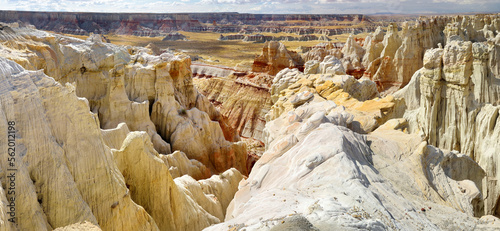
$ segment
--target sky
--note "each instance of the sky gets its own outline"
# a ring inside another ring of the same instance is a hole
[[[0,10],[41,11],[99,12],[139,12],[162,13],[195,12],[226,12],[278,14],[357,14],[393,13],[398,14],[428,14],[463,13],[476,13],[481,12],[496,13],[500,12],[500,0],[406,0],[402,1],[390,0],[279,0],[275,1],[265,0],[0,0]]]

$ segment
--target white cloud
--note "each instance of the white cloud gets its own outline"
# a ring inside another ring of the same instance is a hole
[[[158,13],[181,12],[220,12],[225,11],[247,13],[299,13],[306,14],[365,13],[390,12],[397,13],[420,13],[424,12],[439,13],[484,12],[500,12],[500,2],[497,0],[407,0],[403,1],[395,0],[141,0],[143,1],[135,0],[0,0],[0,10],[58,11],[77,11],[81,12],[85,11],[96,12],[147,12]]]

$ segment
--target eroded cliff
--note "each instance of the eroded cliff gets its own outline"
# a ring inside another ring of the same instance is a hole
[[[261,70],[277,72],[272,75],[245,73],[220,67],[193,65],[187,56],[167,53],[155,56],[152,48],[122,47],[104,43],[99,35],[84,41],[24,28],[4,28],[0,34],[0,130],[4,131],[0,148],[7,151],[10,144],[9,131],[15,131],[16,160],[15,185],[20,194],[15,196],[18,228],[8,221],[12,167],[9,161],[1,161],[0,228],[4,230],[26,229],[49,230],[56,228],[89,227],[107,230],[287,230],[295,229],[318,230],[348,229],[387,230],[448,230],[498,229],[500,225],[498,201],[500,196],[497,184],[499,117],[499,15],[480,15],[472,17],[442,17],[418,20],[414,25],[404,24],[400,32],[393,23],[385,33],[381,27],[365,40],[350,37],[342,49],[330,43],[312,50],[304,56],[304,70],[297,68],[298,58],[278,43],[266,43]],[[246,146],[239,139],[239,135],[262,139],[266,149],[246,179],[249,168]],[[8,160],[9,152],[1,152],[1,159]],[[192,82],[199,87],[204,96],[197,91]],[[192,71],[198,76],[191,80]]]
[[[244,143],[227,141],[218,121],[212,121],[209,114],[218,113],[208,101],[193,88],[188,57],[169,54],[154,57],[144,50],[106,44],[95,38],[84,41],[24,28],[1,30],[0,66],[1,96],[2,140],[8,140],[9,125],[15,128],[15,161],[2,161],[2,227],[7,230],[49,230],[87,221],[105,230],[198,230],[222,220],[229,200],[237,189],[236,184],[247,171],[246,164],[247,155]],[[15,199],[16,226],[7,221],[8,201]],[[15,183],[15,195],[8,194],[8,186]],[[1,142],[0,146],[7,151],[8,142]],[[2,159],[8,160],[8,152],[2,152]],[[221,178],[206,178],[222,172]],[[12,168],[16,177],[7,178]],[[175,181],[170,172],[176,177],[184,180]]]

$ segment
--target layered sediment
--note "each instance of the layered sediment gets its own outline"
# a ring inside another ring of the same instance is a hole
[[[294,68],[303,69],[304,62],[301,56],[297,53],[293,51],[288,51],[285,46],[281,43],[275,41],[271,41],[265,43],[262,51],[260,55],[255,58],[252,67],[252,72],[265,72],[271,75],[276,75],[280,71],[285,68]]]
[[[149,55],[144,48],[128,50],[93,38],[85,41],[24,28],[1,30],[0,38],[4,42],[0,50],[1,105],[2,131],[15,126],[15,177],[10,181],[3,177],[2,186],[14,180],[16,195],[2,193],[2,201],[15,200],[16,222],[17,228],[7,221],[8,215],[2,212],[2,226],[7,230],[49,230],[87,221],[105,230],[198,230],[223,220],[226,208],[243,174],[247,174],[245,145],[241,142],[228,142],[218,121],[210,120],[220,114],[192,85],[189,58],[165,53],[160,56]],[[2,175],[8,176],[9,162],[2,161]],[[7,151],[8,143],[1,142],[0,146]],[[2,152],[2,159],[7,160],[7,152]],[[8,211],[5,202],[1,211]],[[7,141],[7,132],[1,135]]]
[[[19,11],[0,11],[0,22],[28,24],[34,26],[38,29],[78,35],[85,35],[91,33],[105,34],[110,33],[140,36],[158,36],[175,31],[211,31],[221,33],[239,32],[243,27],[237,24],[253,25],[257,31],[262,32],[270,31],[303,34],[299,31],[305,31],[305,28],[293,28],[283,29],[278,25],[273,24],[261,26],[267,22],[286,23],[296,21],[314,22],[337,21],[370,22],[369,16],[357,14],[318,15],[296,14],[242,14],[234,12],[222,13],[166,13],[162,14],[144,13],[96,13],[74,12],[41,12]],[[365,29],[357,28],[343,28],[324,31],[322,33],[337,34],[341,31],[361,32]]]
[[[0,182],[0,230],[43,230],[81,228],[109,230],[333,230],[337,229],[396,230],[494,230],[500,228],[498,175],[500,79],[499,75],[500,15],[492,15],[422,18],[413,24],[389,25],[386,32],[380,27],[366,39],[349,38],[344,46],[327,43],[301,55],[289,51],[279,42],[267,42],[254,67],[261,73],[248,72],[191,62],[188,56],[166,52],[155,56],[154,48],[124,47],[106,43],[101,36],[92,36],[86,41],[26,28],[1,27],[0,36],[0,127],[1,150],[14,146],[16,151],[0,152]],[[247,148],[240,136],[260,140],[265,146],[264,153],[248,157]],[[15,198],[16,224],[9,222],[9,203]],[[10,193],[13,181],[15,186],[15,197]]]
[[[193,79],[194,84],[199,90],[219,111],[226,119],[229,126],[235,129],[238,134],[243,137],[256,139],[260,141],[264,140],[263,131],[265,124],[265,115],[269,110],[271,106],[270,94],[269,93],[271,78],[269,75],[256,73],[238,73],[236,72],[224,77],[212,76],[208,77],[204,76],[197,77]]]

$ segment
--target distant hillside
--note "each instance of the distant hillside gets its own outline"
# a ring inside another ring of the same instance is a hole
[[[350,22],[356,23],[364,21],[371,21],[365,15],[357,14],[335,14],[337,15],[318,14],[242,14],[234,12],[220,13],[168,13],[163,14],[143,13],[93,13],[71,12],[40,12],[18,11],[0,11],[0,21],[10,23],[15,22],[34,25],[38,29],[70,34],[82,35],[91,33],[99,33],[103,34],[110,33],[125,34],[141,36],[158,36],[164,33],[181,30],[186,31],[199,31],[236,32],[240,30],[242,25],[259,25],[265,22],[323,22],[327,21]],[[220,27],[228,27],[221,30]]]

